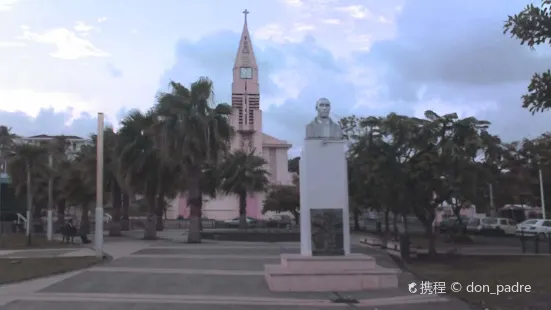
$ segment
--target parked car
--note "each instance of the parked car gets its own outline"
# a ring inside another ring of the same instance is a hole
[[[510,235],[516,235],[516,224],[513,220],[506,218],[488,217],[482,219],[482,226],[481,233],[484,234]]]
[[[288,215],[275,215],[269,219],[266,224],[268,228],[284,228],[291,227],[293,223],[293,219]]]
[[[452,216],[452,217],[441,220],[438,226],[439,227],[439,231],[443,233],[448,232],[454,230],[457,232],[466,232],[467,223],[471,220],[467,217],[463,216],[461,216],[459,220],[456,216]]]
[[[542,238],[546,238],[551,232],[551,220],[535,219],[532,219],[524,221],[516,226],[516,235],[524,235],[533,236],[537,234]]]
[[[483,225],[482,224],[482,219],[480,218],[471,218],[468,222],[466,227],[466,231],[469,233],[474,234],[479,234],[482,230]]]
[[[228,227],[234,228],[235,227],[239,227],[240,219],[239,217],[236,218],[224,221],[225,226]],[[248,226],[254,226],[257,222],[257,220],[251,217],[246,217],[246,221]]]

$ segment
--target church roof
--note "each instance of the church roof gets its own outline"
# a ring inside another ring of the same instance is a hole
[[[277,139],[277,138],[271,136],[264,133],[262,133],[262,142],[263,146],[273,147],[280,148],[291,148],[291,144],[290,144],[286,141]]]
[[[252,44],[250,34],[248,29],[247,16],[250,12],[244,9],[243,13],[245,17],[244,22],[243,28],[241,36],[238,51],[235,60],[234,64],[234,68],[244,67],[245,66],[247,67],[258,68]]]

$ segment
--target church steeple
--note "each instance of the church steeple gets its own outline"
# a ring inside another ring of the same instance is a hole
[[[244,14],[244,23],[237,54],[234,65],[234,69],[244,67],[249,67],[257,70],[257,65],[248,28],[247,17],[249,11],[245,9],[242,13]]]
[[[231,121],[232,125],[238,133],[235,138],[234,146],[238,148],[254,148],[259,155],[262,151],[262,116],[260,108],[259,77],[259,72],[248,27],[247,15],[249,14],[249,10],[244,10],[244,24],[233,69],[232,98],[232,103],[233,113]]]

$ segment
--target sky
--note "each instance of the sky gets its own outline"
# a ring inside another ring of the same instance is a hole
[[[551,55],[545,51],[532,51],[503,33],[503,24],[508,15],[520,12],[529,0],[442,1],[434,0],[202,0],[0,0],[0,124],[11,127],[19,135],[48,134],[68,134],[85,136],[96,130],[96,114],[104,111],[108,122],[116,126],[122,117],[131,109],[145,110],[152,106],[157,92],[166,90],[170,80],[187,85],[204,75],[214,80],[216,102],[230,102],[232,68],[244,19],[242,10],[249,10],[248,21],[259,69],[264,132],[293,144],[292,154],[300,148],[305,126],[315,115],[314,104],[319,97],[327,97],[332,103],[332,117],[385,115],[391,112],[419,116],[429,109],[441,114],[456,112],[462,117],[473,116],[493,122],[490,130],[507,141],[537,136],[551,128],[551,112],[533,115],[521,106],[521,98],[533,73],[547,70]]]

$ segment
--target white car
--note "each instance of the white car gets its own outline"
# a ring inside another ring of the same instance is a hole
[[[523,222],[517,225],[516,232],[517,235],[524,235],[533,236],[537,234],[541,237],[544,238],[551,234],[551,220],[537,219],[531,219]]]
[[[510,235],[516,235],[516,224],[513,220],[506,218],[486,217],[481,220],[482,227],[481,228],[481,233],[485,233],[485,232],[501,234]]]
[[[466,229],[468,233],[471,233],[476,234],[480,233],[483,227],[482,220],[482,218],[471,218],[467,224]]]

